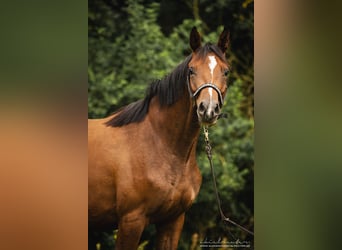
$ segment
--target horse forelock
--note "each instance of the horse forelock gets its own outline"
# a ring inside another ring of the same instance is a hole
[[[209,53],[213,53],[222,61],[227,63],[225,55],[220,48],[216,45],[210,43],[206,43],[205,45],[199,48],[196,52],[196,54],[199,58],[204,60],[207,56]]]

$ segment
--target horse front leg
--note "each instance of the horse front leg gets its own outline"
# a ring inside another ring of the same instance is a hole
[[[145,216],[140,213],[130,213],[125,215],[120,218],[119,223],[118,234],[115,248],[116,250],[129,249],[137,249],[140,239],[142,233],[146,225],[147,220],[146,220]]]
[[[157,225],[157,250],[176,250],[183,226],[185,217],[184,213],[174,220],[167,223],[162,223]]]

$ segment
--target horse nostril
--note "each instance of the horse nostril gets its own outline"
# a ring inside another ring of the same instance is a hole
[[[201,102],[198,108],[200,113],[204,113],[205,111],[205,106],[203,102]]]

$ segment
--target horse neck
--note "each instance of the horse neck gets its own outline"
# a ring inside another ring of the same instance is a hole
[[[190,157],[195,157],[196,146],[200,128],[196,112],[193,105],[193,102],[188,94],[187,89],[181,98],[175,103],[170,106],[161,107],[158,100],[158,97],[154,97],[150,103],[149,114],[149,120],[153,129],[160,140],[162,140],[164,145],[174,154],[182,158],[183,160],[188,161]]]

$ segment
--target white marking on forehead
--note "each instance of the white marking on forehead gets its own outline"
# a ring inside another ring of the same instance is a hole
[[[208,56],[209,60],[210,61],[208,65],[210,69],[212,77],[213,79],[213,73],[215,68],[217,64],[217,62],[215,56]]]
[[[209,64],[208,64],[211,74],[211,84],[213,81],[213,73],[215,68],[217,64],[217,62],[215,56],[208,56],[209,60]],[[209,86],[208,90],[210,98],[210,102],[212,102],[212,88],[210,87]]]

